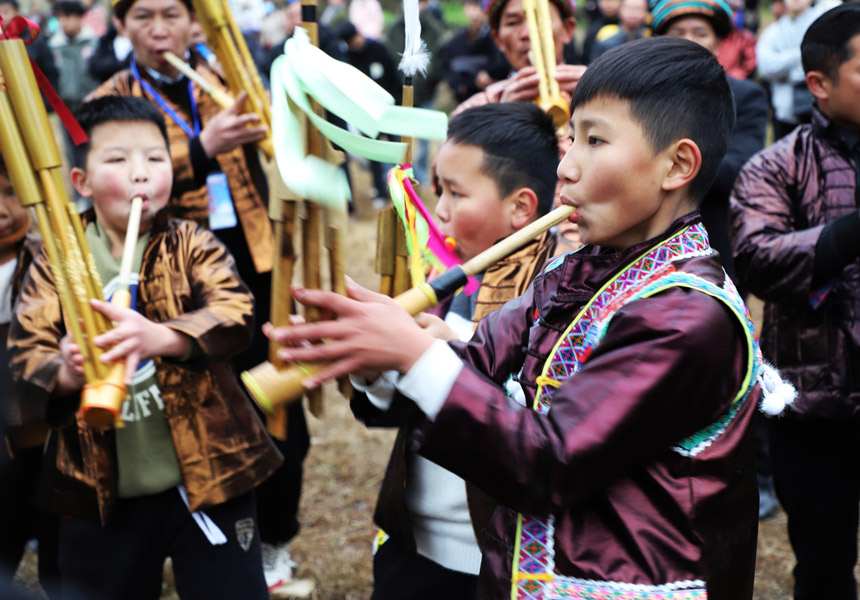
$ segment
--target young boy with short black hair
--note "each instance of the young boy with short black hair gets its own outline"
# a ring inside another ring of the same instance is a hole
[[[857,562],[858,504],[860,500],[860,335],[860,212],[857,205],[860,173],[860,4],[846,3],[825,13],[810,25],[800,45],[807,86],[816,100],[810,124],[802,125],[749,160],[740,173],[731,201],[736,266],[746,286],[765,302],[761,342],[764,356],[775,364],[798,389],[798,400],[782,419],[767,420],[775,489],[788,517],[788,532],[797,561],[793,571],[795,600],[857,598],[855,567]]]
[[[173,175],[164,122],[158,110],[145,99],[108,96],[83,105],[78,117],[91,142],[83,150],[85,161],[71,171],[75,189],[95,205],[84,230],[108,298],[115,289],[132,197],[142,196],[143,208],[132,273],[132,308],[124,309],[94,300],[90,304],[115,324],[93,341],[105,351],[103,362],[125,359],[128,396],[121,411],[125,427],[102,431],[69,414],[61,423],[56,409],[65,404],[76,410],[83,382],[81,353],[67,334],[56,286],[44,254],[36,258],[23,284],[10,331],[13,372],[33,401],[48,400],[55,425],[46,452],[47,499],[50,509],[61,513],[59,560],[63,587],[81,590],[91,599],[159,598],[163,560],[171,555],[177,590],[183,598],[242,597],[268,599],[252,490],[277,468],[281,459],[232,373],[230,357],[251,341],[253,299],[236,271],[232,255],[212,233],[187,220],[167,220],[163,211],[170,197]]]
[[[298,302],[330,308],[340,320],[288,327],[270,334],[285,344],[309,339],[314,345],[285,347],[278,352],[284,360],[335,360],[325,371],[305,381],[311,387],[348,369],[365,373],[389,367],[400,371],[396,390],[413,401],[426,417],[412,441],[420,454],[481,488],[499,505],[483,534],[480,598],[603,598],[614,597],[739,600],[752,598],[757,526],[756,489],[750,426],[759,396],[758,377],[764,371],[747,311],[710,246],[696,208],[720,164],[735,117],[725,74],[710,51],[685,40],[660,38],[631,42],[601,56],[580,79],[572,104],[572,146],[559,167],[563,202],[572,206],[586,248],[551,261],[524,294],[482,320],[471,342],[446,344],[421,329],[389,300],[352,285],[349,298],[296,288]],[[512,376],[524,384],[526,407],[507,396],[503,387]]]
[[[388,402],[397,373],[389,373],[369,389],[365,380],[354,380],[354,386],[367,394],[357,394],[352,403],[353,412],[368,425],[400,427],[374,516],[385,535],[375,554],[373,600],[439,598],[473,600],[481,561],[478,538],[494,507],[489,498],[454,474],[415,454],[407,443],[423,416],[411,402]],[[441,145],[433,166],[434,182],[439,199],[435,211],[441,232],[454,240],[461,260],[468,260],[548,212],[553,203],[558,155],[556,134],[550,118],[533,103],[488,104],[461,112],[450,121],[447,140]],[[442,330],[446,339],[470,340],[477,323],[504,303],[523,293],[555,249],[555,235],[547,232],[480,274],[481,286],[468,294],[463,292],[435,307],[431,314],[445,320],[443,324],[425,315],[422,321]]]

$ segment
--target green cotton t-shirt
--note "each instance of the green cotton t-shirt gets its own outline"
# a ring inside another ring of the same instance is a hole
[[[118,493],[120,497],[134,497],[154,494],[181,484],[181,472],[167,422],[164,415],[164,406],[155,374],[155,363],[151,358],[138,365],[132,384],[127,386],[128,395],[122,406],[121,415],[125,427],[116,429],[116,448],[118,467]],[[91,249],[103,286],[105,298],[109,300],[118,286],[120,260],[110,254],[110,241],[103,228],[98,223],[92,222],[86,226],[86,237]],[[130,284],[131,308],[136,310],[138,282],[143,253],[151,235],[147,233],[139,238],[135,250]]]

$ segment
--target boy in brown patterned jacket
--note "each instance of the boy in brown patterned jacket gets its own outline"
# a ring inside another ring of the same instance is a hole
[[[104,363],[124,359],[129,396],[121,409],[125,428],[104,431],[87,426],[80,416],[53,429],[46,453],[48,477],[47,504],[66,518],[61,521],[59,559],[64,593],[75,587],[90,599],[159,598],[163,559],[172,556],[177,589],[183,598],[241,597],[267,599],[253,491],[282,461],[231,371],[230,357],[251,341],[253,299],[238,274],[232,256],[213,234],[190,221],[168,220],[164,213],[173,180],[164,122],[156,108],[142,99],[109,97],[87,103],[78,117],[90,137],[82,166],[72,169],[72,181],[79,193],[94,200],[94,215],[86,224],[86,236],[108,297],[115,288],[131,198],[143,196],[143,212],[133,268],[131,309],[121,309],[93,299],[92,306],[116,324],[113,329],[97,337],[94,343],[105,348]],[[81,352],[68,336],[54,280],[43,253],[35,260],[23,284],[9,334],[13,374],[20,379],[27,398],[76,408],[83,383]]]
[[[254,314],[258,324],[269,319],[274,238],[266,206],[267,184],[254,144],[266,134],[255,114],[240,114],[244,96],[240,95],[234,108],[222,109],[214,100],[177,71],[161,54],[167,50],[187,61],[188,65],[217,89],[228,90],[220,74],[192,47],[192,27],[196,19],[190,0],[113,0],[112,5],[121,29],[134,47],[130,67],[116,74],[93,93],[143,97],[157,104],[166,122],[175,179],[167,213],[172,217],[191,219],[212,230],[233,254],[239,274],[254,296]],[[281,414],[269,420],[270,431],[278,433],[274,442],[284,456],[283,466],[258,490],[257,501],[268,584],[273,587],[290,576],[290,563],[286,545],[299,531],[297,515],[302,483],[303,461],[309,447],[309,437],[302,403],[295,403],[286,410],[286,424]],[[232,361],[238,373],[268,360],[268,342],[256,327],[249,348]]]

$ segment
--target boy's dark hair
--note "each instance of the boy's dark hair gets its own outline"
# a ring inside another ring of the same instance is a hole
[[[85,14],[86,10],[82,3],[77,0],[60,0],[55,3],[53,11],[55,16],[82,16]]]
[[[541,216],[551,210],[556,186],[559,157],[558,142],[551,119],[533,103],[493,103],[468,109],[452,118],[449,123],[447,141],[479,148],[484,152],[481,170],[496,183],[501,196],[505,197],[517,189],[525,187],[533,190],[538,198],[537,215]]]
[[[702,164],[699,173],[690,185],[690,198],[698,204],[711,185],[727,149],[728,140],[735,126],[735,109],[733,97],[725,72],[712,53],[697,43],[678,38],[659,37],[628,42],[602,55],[590,65],[578,83],[572,101],[572,111],[596,98],[609,97],[627,101],[633,118],[640,124],[655,153],[681,138],[689,138],[697,144],[702,154]]]
[[[150,122],[156,125],[161,133],[169,151],[169,140],[164,119],[158,108],[148,100],[136,97],[109,95],[93,99],[83,104],[76,113],[76,118],[89,137],[95,127],[102,124],[115,121],[124,122]],[[87,157],[91,146],[89,140],[75,147],[75,166],[85,169]]]
[[[801,55],[804,72],[819,71],[826,75],[837,85],[840,65],[852,59],[854,54],[849,42],[856,35],[860,34],[860,3],[846,2],[824,13],[815,20],[805,33],[801,46]]]
[[[20,11],[20,6],[17,0],[0,0],[0,5],[8,5],[12,6],[15,11],[18,12]]]

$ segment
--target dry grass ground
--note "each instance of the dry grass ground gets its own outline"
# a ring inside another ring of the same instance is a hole
[[[322,419],[309,418],[312,446],[305,464],[304,486],[300,516],[302,530],[291,545],[291,552],[298,565],[297,577],[312,579],[316,584],[317,600],[364,600],[370,597],[372,587],[371,546],[376,530],[372,522],[372,512],[393,439],[393,431],[368,430],[354,420],[345,401],[329,388],[327,395],[325,414]],[[784,513],[780,512],[777,517],[760,525],[754,600],[786,600],[791,598],[791,571],[793,559],[786,535]],[[358,198],[358,217],[350,221],[346,256],[348,273],[361,284],[376,288],[378,281],[372,270],[375,242],[375,221],[367,198]],[[19,571],[19,582],[35,590],[35,558],[28,554]],[[355,169],[354,189],[367,189],[367,176]],[[162,600],[176,599],[174,591],[167,585]]]

